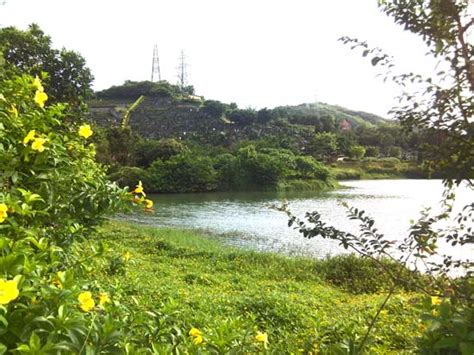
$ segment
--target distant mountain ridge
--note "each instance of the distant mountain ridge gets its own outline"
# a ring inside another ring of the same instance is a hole
[[[331,105],[324,103],[317,102],[315,103],[306,103],[294,106],[279,106],[274,109],[284,112],[290,123],[306,125],[318,125],[318,120],[323,125],[331,125],[331,123],[338,125],[345,120],[352,128],[360,125],[372,125],[376,126],[382,124],[389,124],[391,121],[377,115],[370,113],[348,109],[337,105]],[[320,127],[324,130],[329,130],[329,127]]]

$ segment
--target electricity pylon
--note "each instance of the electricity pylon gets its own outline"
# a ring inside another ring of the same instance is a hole
[[[156,45],[154,45],[153,54],[152,68],[151,79],[152,83],[157,76],[158,81],[161,81],[161,76],[159,60],[158,51],[158,46]]]

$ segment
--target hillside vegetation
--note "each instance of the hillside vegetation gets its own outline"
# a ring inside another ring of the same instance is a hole
[[[99,160],[110,165],[110,177],[124,186],[132,184],[139,178],[150,192],[195,192],[237,190],[328,189],[337,186],[334,179],[358,178],[427,177],[420,167],[424,154],[419,148],[421,141],[426,141],[426,135],[422,132],[406,134],[400,126],[375,115],[320,103],[316,103],[257,110],[238,108],[236,104],[226,104],[194,95],[193,87],[180,88],[164,81],[157,83],[128,81],[123,84],[96,93],[96,98],[90,102],[90,119],[103,128],[97,139]],[[345,164],[334,164],[340,159],[351,162],[347,170]],[[363,161],[367,158],[371,159],[368,164]],[[387,158],[392,159],[389,168]]]

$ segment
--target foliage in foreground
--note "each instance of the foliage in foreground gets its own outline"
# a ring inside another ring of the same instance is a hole
[[[432,78],[425,78],[415,74],[394,74],[395,65],[390,57],[377,48],[370,48],[366,42],[346,37],[340,39],[345,43],[362,50],[362,56],[371,58],[372,65],[385,67],[385,79],[392,80],[403,88],[403,93],[399,98],[400,106],[391,110],[395,117],[409,130],[427,129],[435,133],[439,139],[436,145],[431,146],[431,155],[427,162],[434,167],[448,172],[451,178],[444,181],[445,191],[442,197],[441,212],[433,213],[429,210],[423,210],[417,221],[413,222],[408,234],[401,240],[390,240],[378,231],[374,220],[361,210],[347,206],[348,218],[359,222],[359,231],[355,233],[343,231],[323,221],[318,211],[308,212],[304,221],[292,214],[285,205],[281,207],[289,216],[289,226],[294,226],[305,238],[321,237],[339,241],[343,247],[354,251],[378,264],[381,270],[385,270],[394,282],[374,317],[357,351],[363,351],[380,316],[392,296],[396,294],[396,283],[401,282],[412,285],[432,298],[425,301],[422,317],[428,322],[428,328],[418,345],[421,353],[440,354],[474,354],[474,263],[470,257],[459,257],[453,247],[469,250],[474,242],[474,203],[469,203],[454,215],[453,208],[455,197],[454,185],[464,183],[472,190],[474,186],[471,180],[474,170],[474,146],[472,117],[474,113],[474,63],[473,59],[474,48],[468,39],[474,23],[472,16],[473,2],[466,0],[437,0],[415,1],[380,0],[379,5],[383,11],[408,30],[422,37],[430,53],[439,61],[438,66],[444,68]],[[421,266],[431,280],[431,287],[427,287],[411,276],[405,277],[402,272],[407,266],[417,268]],[[382,262],[381,258],[389,258],[399,265],[399,270],[388,270]],[[412,92],[406,89],[411,85]]]
[[[8,75],[0,68],[0,214],[0,354],[7,351],[26,354],[51,353],[111,352],[118,348],[120,323],[108,314],[109,297],[99,285],[85,282],[84,275],[94,271],[103,249],[98,245],[88,248],[81,246],[92,234],[105,215],[121,209],[132,199],[132,195],[107,181],[104,169],[94,161],[94,146],[88,143],[93,132],[87,124],[69,126],[64,123],[65,104],[48,105],[48,92],[39,77]],[[137,193],[134,202],[147,203],[141,193]]]
[[[164,353],[294,353],[348,354],[359,344],[383,297],[382,292],[390,287],[390,279],[382,274],[368,261],[351,255],[321,260],[297,258],[232,249],[193,231],[145,227],[116,223],[108,223],[99,235],[101,241],[109,246],[109,265],[94,275],[104,287],[109,288],[114,300],[125,305],[131,314],[125,319],[130,322],[126,336],[130,348],[151,347]],[[419,318],[419,309],[415,306],[423,298],[420,294],[406,290],[400,285],[400,294],[392,299],[383,314],[383,321],[378,324],[369,341],[368,352],[379,354],[412,352],[416,347],[416,339],[426,326]],[[200,332],[203,341],[196,344],[196,338],[188,334],[193,327]],[[126,254],[130,256],[129,262],[113,262]],[[259,333],[267,336],[266,346],[263,338],[257,339]]]

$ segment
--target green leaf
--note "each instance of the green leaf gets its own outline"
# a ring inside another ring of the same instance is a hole
[[[30,348],[30,352],[31,351],[35,352],[40,350],[41,348],[41,341],[37,334],[36,333],[32,333],[32,334],[29,341]]]

